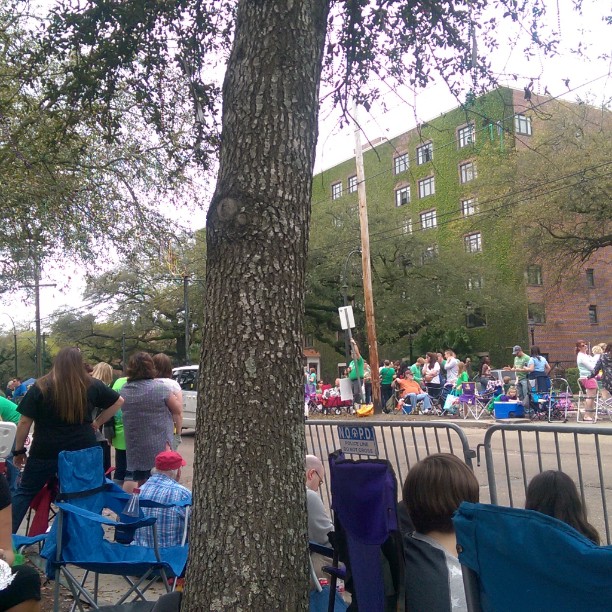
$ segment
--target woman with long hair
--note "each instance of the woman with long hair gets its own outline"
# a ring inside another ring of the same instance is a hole
[[[14,463],[17,468],[24,468],[20,484],[13,498],[13,534],[17,531],[31,501],[50,477],[56,475],[59,452],[66,450],[72,451],[91,447],[97,445],[95,432],[118,411],[124,400],[102,382],[92,378],[87,372],[79,348],[70,347],[60,350],[49,373],[36,381],[19,405],[18,410],[22,415],[18,424],[15,444]],[[36,429],[27,459],[24,444],[33,423]],[[100,413],[96,416],[98,408]]]
[[[589,354],[589,347],[586,341],[580,339],[576,344],[576,352],[577,364],[579,371],[579,376],[578,383],[584,390],[587,396],[584,403],[585,407],[583,413],[594,411],[594,400],[597,394],[598,385],[595,379],[591,378],[597,359]],[[583,421],[593,421],[592,416],[584,414]]]
[[[113,373],[112,368],[108,363],[100,362],[94,366],[91,374],[92,378],[99,380],[109,387],[112,387],[113,379]],[[103,451],[103,466],[105,474],[108,471],[111,465],[111,457],[110,444],[103,433],[101,428],[96,431],[96,439]]]
[[[440,377],[440,372],[441,368],[437,353],[431,352],[426,353],[426,361],[423,367],[422,373],[424,382],[428,393],[432,398],[439,398],[442,387]]]
[[[127,469],[124,482],[124,490],[131,492],[135,487],[148,479],[155,464],[155,457],[162,451],[172,448],[175,422],[182,422],[182,404],[162,379],[156,379],[157,371],[152,356],[145,352],[138,352],[130,357],[127,368],[127,382],[121,389],[121,394],[125,401],[122,409],[126,446]]]
[[[174,425],[174,433],[173,450],[176,450],[181,441],[181,437],[183,414],[182,410],[183,404],[183,399],[182,390],[179,384],[172,378],[172,365],[169,357],[163,353],[158,353],[153,356],[153,360],[157,373],[155,378],[161,379],[175,396],[181,407],[181,411],[177,413],[172,414]]]
[[[486,392],[489,380],[491,380],[492,372],[490,357],[486,356],[481,359],[479,366],[479,373],[478,371],[480,385],[482,395]]]
[[[527,488],[525,508],[529,510],[534,510],[563,521],[581,533],[596,544],[600,545],[600,538],[596,529],[588,522],[586,510],[583,506],[574,481],[568,475],[561,471],[548,470],[539,474],[532,479]]]

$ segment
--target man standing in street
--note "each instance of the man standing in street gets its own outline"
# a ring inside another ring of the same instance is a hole
[[[349,378],[352,384],[353,400],[354,404],[362,404],[362,385],[364,377],[364,360],[360,353],[359,348],[355,340],[351,338],[352,353],[353,359],[349,365]]]
[[[528,402],[528,380],[527,378],[529,370],[527,366],[529,362],[529,356],[525,354],[520,345],[515,345],[513,348],[514,361],[513,366],[510,370],[516,373],[516,383],[518,395],[518,398],[526,407]]]
[[[380,377],[382,406],[385,407],[393,392],[392,384],[396,373],[389,360],[385,360],[383,367],[381,367],[379,371]]]

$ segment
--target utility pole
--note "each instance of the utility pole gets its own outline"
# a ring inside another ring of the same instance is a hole
[[[355,136],[356,166],[361,237],[364,296],[367,336],[369,348],[369,357],[372,381],[372,392],[375,413],[381,412],[381,396],[378,352],[373,299],[371,270],[369,236],[364,165],[359,126],[357,120],[357,105],[353,101],[353,111],[355,126]]]
[[[32,288],[33,286],[35,293],[35,318],[36,340],[36,378],[42,377],[42,346],[41,327],[40,304],[40,287],[55,287],[55,284],[40,284],[40,276],[41,272],[39,259],[36,253],[32,253],[34,264],[34,285],[22,285],[23,287]]]
[[[190,330],[189,313],[189,299],[188,294],[190,275],[185,272],[183,276],[184,309],[185,315],[185,365],[189,365],[190,360],[189,357]]]
[[[14,376],[17,377],[19,376],[18,371],[18,363],[17,340],[17,336],[15,323],[11,315],[7,313],[0,313],[8,317],[11,321],[13,329],[13,333],[14,355]]]
[[[343,292],[343,303],[344,307],[348,306],[348,264],[351,256],[358,253],[361,254],[361,247],[351,250],[347,256],[344,264],[342,281],[343,280],[342,290]],[[351,360],[351,347],[350,343],[351,335],[351,330],[349,326],[345,332],[345,346],[346,366],[348,366]]]
[[[121,344],[122,350],[122,372],[124,376],[126,372],[126,340],[125,327],[123,327],[122,332],[122,340]]]

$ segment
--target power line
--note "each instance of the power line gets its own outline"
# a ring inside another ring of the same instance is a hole
[[[537,104],[532,104],[529,110],[537,110],[550,103],[559,100],[562,96],[573,93],[602,79],[610,77],[610,71],[603,74],[555,96],[551,96]],[[393,168],[387,168],[365,178],[366,183],[378,177],[392,173]],[[454,137],[453,139],[436,147],[435,151],[439,151],[455,145],[457,141]],[[330,194],[323,199],[312,203],[312,207],[331,202],[334,200]],[[503,123],[513,118],[516,113],[512,113],[512,115],[502,117],[499,123]],[[470,112],[479,117],[490,119],[486,117],[472,108]],[[475,135],[479,133],[486,132],[488,125],[474,131]],[[384,137],[386,142],[392,146],[391,139]],[[328,170],[324,170],[318,174],[322,175]],[[459,107],[466,107],[461,102]],[[457,109],[451,109],[446,112],[451,112]],[[430,124],[434,119],[426,123]],[[398,134],[395,138],[403,134]]]
[[[499,206],[484,209],[466,217],[458,210],[449,211],[436,217],[437,221],[443,219],[442,223],[438,222],[435,228],[427,228],[419,227],[410,233],[422,232],[443,227],[460,221],[473,220],[478,217],[488,216],[494,213],[545,195],[576,186],[588,182],[610,176],[612,173],[587,178],[583,177],[579,182],[560,185],[546,191],[529,195],[531,191],[536,191],[559,182],[559,181],[582,175],[586,172],[610,166],[612,161],[608,161],[597,165],[589,166],[568,174],[549,180],[541,181],[523,189],[490,198],[479,203],[479,207],[502,202]],[[372,243],[382,242],[399,237],[406,234],[403,223],[401,226],[396,226],[371,234]],[[327,246],[318,246],[309,252],[309,256],[313,254],[325,253],[327,248],[339,248],[346,247],[355,241],[350,239],[342,242],[337,241]]]

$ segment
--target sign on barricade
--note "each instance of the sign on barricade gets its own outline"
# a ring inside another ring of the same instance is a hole
[[[373,426],[338,426],[338,436],[343,453],[348,454],[353,454],[364,455],[374,457],[378,457],[378,448],[375,431]]]

